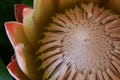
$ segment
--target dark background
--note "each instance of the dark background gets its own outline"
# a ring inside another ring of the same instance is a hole
[[[28,5],[32,7],[33,5],[33,0],[0,0],[0,80],[12,80],[12,79],[7,70],[6,67],[11,60],[11,57],[14,53],[14,51],[10,42],[6,34],[5,27],[4,28],[4,23],[8,21],[15,21],[14,10],[14,5],[17,4],[24,4]]]

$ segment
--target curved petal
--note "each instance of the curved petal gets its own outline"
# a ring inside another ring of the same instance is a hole
[[[107,2],[108,8],[113,9],[113,11],[117,12],[115,13],[120,13],[120,0],[109,0],[108,4]]]
[[[17,21],[19,22],[23,22],[23,18],[22,13],[24,8],[31,8],[29,6],[22,4],[16,4],[15,7],[15,16]]]
[[[41,21],[43,22],[44,18],[47,18],[48,20],[48,16],[52,15],[50,14],[53,13],[55,8],[54,4],[55,0],[36,0],[34,4],[34,17],[36,22],[39,23]],[[37,22],[38,20],[39,22]]]
[[[37,43],[38,38],[37,40],[38,37],[37,30],[34,23],[32,16],[33,12],[33,9],[28,8],[24,8],[23,13],[23,23],[24,27],[23,27],[26,35],[29,41],[32,45],[36,45],[34,44]]]
[[[38,80],[40,79],[40,75],[38,71],[37,73],[37,70],[36,70],[38,66],[35,59],[36,59],[35,56],[34,52],[35,52],[33,47],[32,49],[28,47],[30,46],[30,45],[27,39],[25,33],[24,35],[23,24],[16,22],[8,22],[4,24],[6,25],[5,26],[7,34],[15,50],[16,60],[17,58],[18,64],[20,68],[30,79],[34,80]],[[23,47],[24,46],[26,47]]]
[[[43,31],[43,27],[48,26],[48,24],[51,18],[51,16],[52,16],[56,13],[54,13],[57,6],[56,7],[56,2],[57,4],[58,0],[35,0],[34,3],[35,1],[34,5],[34,9],[33,16],[35,25],[38,31],[38,35],[39,34]]]
[[[9,63],[9,65],[7,67],[8,70],[11,75],[17,80],[30,80],[20,69],[17,63],[17,60],[15,59],[10,62],[12,63]]]
[[[56,1],[54,0],[35,0],[33,12],[31,11],[27,8],[23,10],[23,16],[25,12],[28,16],[25,18],[24,17],[24,21],[23,23],[25,32],[28,38],[33,46],[37,44],[38,40],[40,39],[42,34],[41,34],[43,30],[43,26],[44,28],[47,24],[48,26],[49,19],[50,21],[50,16],[53,15],[54,10],[55,6],[54,8],[54,4]]]
[[[37,71],[37,69],[39,65],[39,63],[37,63],[34,53],[34,50],[28,46],[21,43],[19,43],[19,44],[15,46],[15,53],[18,64],[21,70],[32,80],[40,80],[42,76],[41,77],[42,73],[41,75],[39,71]]]
[[[102,0],[35,0],[34,3],[34,14],[33,15],[34,21],[37,25],[38,26],[40,27],[39,31],[42,27],[45,27],[48,23],[50,19],[50,17],[54,15],[55,13],[53,12],[58,12],[65,9],[66,8],[75,7],[76,4],[85,3],[91,2],[96,3],[98,3]]]
[[[17,44],[20,43],[25,43],[23,44],[28,45],[29,43],[27,40],[26,36],[25,36],[23,28],[23,24],[22,24],[18,22],[6,22],[5,25],[6,32],[11,43],[13,47]]]
[[[23,23],[24,21],[24,19],[28,17],[32,14],[33,10],[34,9],[28,8],[24,8],[22,13],[23,19]]]

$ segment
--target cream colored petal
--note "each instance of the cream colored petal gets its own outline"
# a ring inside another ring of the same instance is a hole
[[[37,63],[34,53],[34,49],[21,43],[19,43],[19,44],[15,46],[15,53],[18,64],[21,70],[32,80],[40,80],[42,76],[42,73],[41,75],[39,71],[37,71],[37,70],[39,63]]]
[[[108,4],[107,2],[107,7],[111,9],[117,13],[120,13],[120,0],[109,0]]]

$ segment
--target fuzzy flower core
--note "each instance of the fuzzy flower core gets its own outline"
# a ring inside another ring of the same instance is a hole
[[[67,10],[65,13],[57,14],[57,16],[53,18],[52,22],[50,26],[46,27],[46,31],[44,33],[44,38],[40,40],[41,44],[42,44],[39,50],[38,57],[38,58],[42,60],[42,63],[39,68],[41,69],[41,68],[45,69],[44,75],[43,76],[43,80],[45,79],[54,80],[108,80],[106,79],[113,80],[120,80],[120,25],[120,21],[119,16],[114,14],[108,10],[103,9],[93,5],[94,4],[83,4],[79,7],[75,7],[74,9]]]

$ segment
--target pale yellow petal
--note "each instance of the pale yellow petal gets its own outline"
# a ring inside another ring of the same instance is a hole
[[[55,8],[54,5],[55,4],[54,0],[35,0],[34,3],[34,9],[32,10],[28,9],[30,8],[25,8],[23,11],[23,22],[25,34],[26,34],[28,39],[33,46],[36,46],[38,41],[41,37],[43,30],[44,27],[48,25],[49,22],[52,15],[53,15],[54,9]]]
[[[23,13],[23,25],[24,27],[23,28],[26,35],[30,43],[34,46],[37,44],[38,38],[37,29],[33,20],[33,15],[32,17],[33,13],[33,10],[29,8],[24,8]],[[38,26],[37,25],[37,27],[38,27]]]
[[[35,0],[34,3],[35,1],[34,6],[34,11],[33,16],[35,24],[36,22],[37,27],[41,28],[40,29],[47,25],[51,17],[52,16],[53,16],[55,9],[55,4],[57,0]],[[40,30],[40,32],[41,32],[41,31]]]

